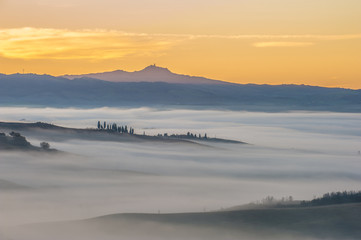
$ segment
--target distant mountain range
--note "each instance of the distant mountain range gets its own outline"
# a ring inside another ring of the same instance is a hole
[[[113,107],[140,107],[145,106],[149,107],[213,109],[225,109],[259,111],[278,111],[301,110],[349,112],[361,112],[361,90],[354,90],[338,88],[329,88],[300,85],[281,85],[275,86],[271,85],[237,84],[213,80],[200,77],[193,77],[185,75],[174,74],[167,69],[152,65],[140,71],[128,72],[119,70],[112,72],[81,75],[69,75],[58,77],[47,75],[25,74],[14,74],[8,75],[0,74],[0,106],[79,107],[89,108],[106,106]]]
[[[111,71],[113,72],[95,73],[79,75],[64,75],[63,77],[73,80],[79,78],[92,78],[106,81],[115,82],[163,82],[167,83],[190,84],[227,84],[227,82],[218,81],[205,78],[178,74],[173,73],[166,68],[159,67],[155,65],[151,65],[140,71],[129,72],[121,70]]]

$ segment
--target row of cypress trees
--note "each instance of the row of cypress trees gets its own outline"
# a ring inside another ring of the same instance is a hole
[[[126,126],[128,125],[120,126],[119,126],[115,123],[106,124],[108,123],[105,120],[102,124],[101,121],[98,121],[97,125],[97,129],[99,130],[103,130],[115,132],[122,133],[134,134],[134,128],[130,127]],[[174,134],[170,136],[180,138],[184,137],[187,138],[197,138],[202,139],[200,138],[206,139],[208,138],[206,133],[203,137],[201,134],[194,134],[189,132],[188,131],[186,135],[176,135]],[[166,133],[163,135],[168,138],[168,134]],[[162,136],[161,134],[158,134],[158,136]]]
[[[104,120],[103,124],[99,121],[98,120],[97,129],[101,130],[105,130],[110,131],[122,133],[134,134],[134,128],[130,127],[126,126],[128,125],[123,126],[119,126],[115,123],[107,124],[106,120],[105,122]]]

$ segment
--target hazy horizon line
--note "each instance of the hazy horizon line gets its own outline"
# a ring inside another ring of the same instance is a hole
[[[111,73],[121,71],[128,73],[133,73],[142,71],[149,67],[154,66],[160,68],[169,70],[171,74],[181,75],[191,77],[197,77],[204,78],[211,81],[217,81],[234,84],[241,85],[255,85],[260,86],[264,85],[269,86],[305,86],[314,87],[342,89],[357,90],[361,90],[361,88],[342,87],[336,86],[328,86],[316,85],[300,83],[288,83],[278,84],[266,83],[262,83],[244,82],[246,83],[235,82],[219,79],[215,79],[209,78],[205,76],[195,76],[182,73],[176,73],[172,71],[167,67],[159,66],[153,63],[139,70],[132,71],[120,69],[120,68],[112,70],[106,70],[98,72],[92,72],[77,74],[69,74],[55,75],[47,73],[25,72],[16,72],[7,74],[7,73],[0,73],[0,74],[8,76],[13,75],[19,74],[24,75],[30,74],[29,75],[47,76],[68,78],[65,76],[79,76],[80,79],[85,75],[100,74],[107,73]],[[94,77],[88,77],[102,81],[109,82],[113,82],[115,81],[109,81]],[[140,82],[138,81],[129,81],[132,82]],[[164,82],[163,80],[158,82]],[[173,84],[168,82],[166,83]]]

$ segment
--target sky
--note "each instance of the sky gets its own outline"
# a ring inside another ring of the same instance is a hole
[[[19,72],[59,75],[109,71],[119,69],[130,71],[139,70],[151,64],[169,68],[172,72],[240,83],[275,84],[301,84],[361,89],[361,0],[225,0],[221,1],[209,0],[131,0],[0,0],[0,72],[8,74]]]

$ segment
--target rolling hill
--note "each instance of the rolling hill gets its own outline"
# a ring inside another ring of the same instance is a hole
[[[257,111],[283,111],[296,110],[350,112],[361,112],[361,90],[356,90],[336,88],[328,88],[300,85],[274,85],[234,84],[186,76],[178,81],[177,78],[184,75],[173,74],[169,70],[153,66],[151,66],[141,71],[133,73],[119,72],[120,75],[135,74],[137,80],[125,78],[121,80],[114,77],[118,72],[98,74],[85,76],[71,80],[64,77],[56,77],[48,75],[24,74],[0,75],[0,106],[28,106],[51,107],[77,107],[88,108],[108,106],[113,107],[145,107],[223,109]],[[94,78],[89,78],[89,76],[107,79],[113,81],[106,81]],[[121,82],[115,82],[116,78]],[[155,76],[163,76],[158,78]]]
[[[32,123],[14,122],[0,122],[0,149],[6,144],[9,145],[7,140],[9,136],[6,137],[1,131],[21,131],[21,132],[31,136],[37,135],[38,136],[42,136],[42,139],[63,141],[73,139],[114,142],[154,142],[173,143],[194,144],[200,146],[206,146],[207,143],[244,144],[248,144],[244,142],[226,139],[194,136],[193,135],[189,136],[186,134],[172,135],[166,136],[162,135],[155,136],[143,134],[131,133],[121,133],[115,130],[85,128],[69,128],[41,122]],[[24,137],[20,136],[21,138],[20,145],[32,146],[26,142]]]
[[[218,81],[205,78],[179,74],[172,73],[169,69],[156,66],[157,65],[151,65],[139,71],[130,72],[119,70],[109,72],[99,73],[95,73],[79,75],[67,75],[61,76],[69,79],[86,78],[93,78],[106,81],[115,82],[160,82],[180,84],[227,84],[227,82]]]
[[[249,239],[253,240],[260,239],[330,239],[358,239],[361,234],[361,204],[352,204],[331,205],[320,207],[284,208],[249,209],[234,211],[229,211],[194,213],[152,214],[114,214],[85,220],[27,225],[14,229],[14,235],[21,234],[15,238],[19,240],[44,239],[67,239],[71,238],[82,239],[104,239],[108,240],[123,239],[213,239]]]

